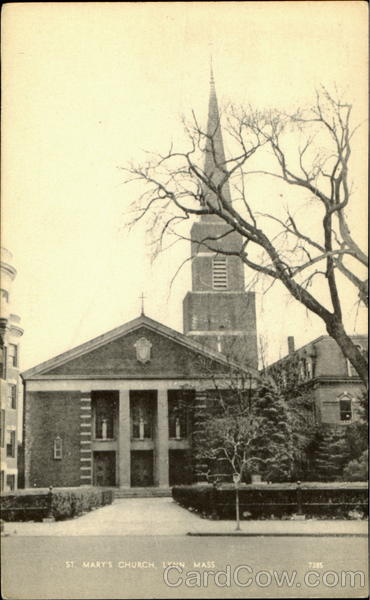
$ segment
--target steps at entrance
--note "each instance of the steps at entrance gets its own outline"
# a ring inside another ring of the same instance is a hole
[[[157,497],[172,497],[171,488],[142,487],[136,487],[132,488],[118,488],[114,489],[114,499],[129,498],[134,498]]]

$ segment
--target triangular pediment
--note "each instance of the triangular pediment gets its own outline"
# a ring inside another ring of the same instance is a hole
[[[231,366],[223,355],[204,348],[184,335],[143,315],[138,318],[43,363],[23,373],[24,380],[39,379],[142,379],[170,379],[179,378],[184,379],[207,378],[215,374],[227,373]]]

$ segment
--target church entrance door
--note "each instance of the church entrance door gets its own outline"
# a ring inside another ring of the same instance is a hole
[[[131,451],[131,487],[144,487],[153,486],[153,451],[146,451]]]
[[[97,486],[110,487],[116,485],[115,478],[115,452],[103,451],[94,452],[94,484]]]

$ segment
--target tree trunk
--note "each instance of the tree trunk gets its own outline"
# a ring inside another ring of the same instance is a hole
[[[341,349],[345,357],[347,357],[359,375],[368,390],[368,367],[366,359],[361,351],[346,333],[342,323],[333,316],[332,318],[326,321],[327,330],[329,334],[337,343]]]

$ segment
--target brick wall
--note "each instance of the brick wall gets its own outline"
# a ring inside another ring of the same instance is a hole
[[[48,374],[66,375],[67,379],[69,375],[100,376],[107,378],[162,378],[191,377],[204,376],[204,370],[201,364],[197,353],[145,327],[142,327],[133,332],[111,342],[99,348],[74,359],[62,366],[51,369]],[[134,345],[138,339],[143,336],[152,344],[150,362],[143,364],[138,362]],[[213,367],[215,371],[221,367],[214,364]]]
[[[330,424],[345,425],[346,421],[340,421],[339,396],[345,392],[349,394],[352,398],[353,421],[357,418],[356,411],[356,405],[362,390],[361,385],[354,383],[348,382],[345,384],[342,383],[322,385],[315,390],[314,392],[317,414],[319,421],[325,424]]]
[[[255,297],[253,292],[243,292],[230,294],[221,292],[213,293],[199,293],[189,292],[184,299],[183,307],[184,323],[184,332],[197,342],[216,351],[218,347],[218,332],[220,332],[221,352],[231,357],[241,365],[257,368],[257,343]],[[209,331],[214,331],[209,335],[188,335],[192,331]],[[226,335],[234,330],[243,331],[245,335],[240,336]]]
[[[25,403],[25,487],[80,486],[80,392],[27,392]],[[58,436],[62,439],[63,447],[63,455],[61,460],[54,460],[54,439]]]
[[[325,337],[315,344],[314,344],[317,356],[316,357],[316,361],[315,376],[317,377],[323,375],[327,376],[330,375],[336,375],[347,376],[348,374],[347,361],[337,343],[331,337]],[[365,351],[367,348],[367,340],[365,336],[353,336],[351,338],[355,344],[361,344]]]

